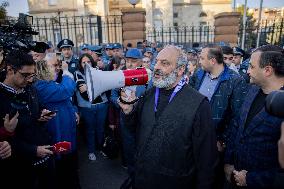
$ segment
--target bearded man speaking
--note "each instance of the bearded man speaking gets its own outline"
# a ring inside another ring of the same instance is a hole
[[[197,188],[207,189],[212,188],[214,172],[217,162],[217,152],[215,130],[212,122],[209,102],[206,98],[186,84],[185,75],[185,71],[187,63],[187,59],[180,49],[174,46],[167,46],[156,56],[156,63],[153,73],[153,83],[154,87],[149,90],[140,101],[133,105],[119,103],[125,115],[125,125],[132,128],[135,127],[137,134],[136,159],[134,185],[134,189],[155,189],[159,188],[168,189],[176,188],[180,189]]]

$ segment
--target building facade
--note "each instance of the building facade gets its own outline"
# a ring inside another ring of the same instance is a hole
[[[231,5],[231,0],[141,0],[135,7],[145,8],[146,12],[146,27],[188,26],[192,25],[196,26],[201,25],[213,25],[215,15],[221,12],[229,12],[232,10]],[[127,0],[28,0],[30,14],[36,17],[47,17],[60,15],[65,16],[97,15],[101,16],[114,15],[120,15],[122,9],[133,7]]]
[[[271,25],[276,22],[280,22],[283,18],[284,20],[284,7],[280,8],[263,8],[261,14],[261,26],[270,25]],[[253,15],[251,16],[256,20],[260,19],[259,18],[259,9],[257,8],[255,9],[249,9],[248,12]]]
[[[126,0],[28,0],[29,10],[29,14],[34,17],[34,29],[39,31],[39,35],[35,36],[35,40],[46,41],[50,41],[56,45],[61,39],[66,38],[72,39],[77,47],[85,43],[96,44],[112,42],[122,42],[122,36],[123,32],[121,20],[121,10],[134,7]],[[153,41],[161,41],[167,43],[182,43],[205,42],[212,41],[214,33],[213,29],[209,29],[208,25],[214,26],[214,15],[223,12],[229,12],[232,10],[231,5],[231,0],[140,0],[136,7],[145,9],[146,13],[146,39]],[[194,29],[189,29],[185,31],[183,26],[195,26]],[[180,34],[179,27],[184,33]],[[152,31],[155,27],[155,32]]]

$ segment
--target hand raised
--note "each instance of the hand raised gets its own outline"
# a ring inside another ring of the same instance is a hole
[[[10,120],[9,114],[5,114],[7,115],[3,118],[4,120],[4,125],[5,129],[9,132],[14,132],[15,129],[18,123],[18,119],[19,113],[17,112]]]

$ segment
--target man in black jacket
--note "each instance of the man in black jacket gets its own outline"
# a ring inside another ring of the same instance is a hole
[[[154,189],[158,188],[169,189],[176,188],[181,189],[190,188],[207,189],[212,188],[214,172],[217,162],[217,156],[216,137],[210,111],[210,106],[206,98],[190,87],[186,84],[184,76],[187,61],[180,49],[174,46],[166,46],[158,55],[156,59],[157,62],[153,72],[153,83],[154,87],[147,92],[143,99],[137,105],[130,105],[119,103],[125,115],[125,124],[129,127],[136,127],[137,135],[137,145],[134,189]]]
[[[47,130],[42,123],[42,121],[47,121],[53,117],[47,115],[51,112],[47,110],[40,111],[37,96],[35,91],[30,85],[32,82],[35,75],[35,63],[30,55],[20,51],[11,51],[5,60],[5,80],[0,85],[0,117],[4,119],[0,124],[0,128],[4,127],[9,132],[14,134],[8,139],[12,146],[12,158],[3,160],[0,160],[1,170],[1,179],[0,188],[51,188],[53,183],[53,159],[51,155],[54,153],[50,150],[50,137]]]

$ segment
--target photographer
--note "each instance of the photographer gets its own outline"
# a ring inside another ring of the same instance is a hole
[[[5,128],[10,134],[14,132],[14,136],[10,136],[9,140],[12,147],[12,159],[0,160],[0,164],[1,170],[0,174],[1,182],[1,188],[53,188],[53,180],[54,170],[52,154],[54,153],[50,150],[50,137],[43,123],[51,119],[54,115],[49,115],[50,111],[44,109],[41,113],[35,89],[31,85],[35,76],[35,63],[30,55],[24,52],[17,50],[12,50],[5,59],[5,65],[4,70],[1,74],[5,73],[5,80],[0,85],[0,116],[3,120],[0,124],[0,129]],[[5,141],[0,148],[4,145],[7,145]]]

